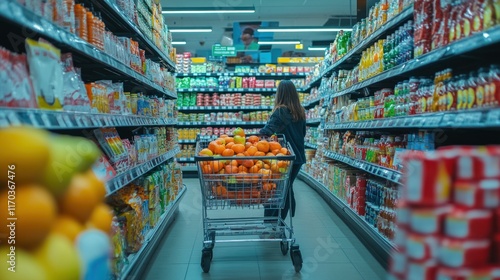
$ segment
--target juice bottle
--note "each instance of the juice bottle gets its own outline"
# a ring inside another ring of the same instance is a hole
[[[487,69],[483,68],[480,68],[478,74],[476,81],[477,86],[476,91],[476,98],[475,96],[477,108],[478,107],[482,107],[490,105],[487,103],[489,103],[486,99],[486,91],[488,84],[488,74]]]
[[[459,76],[459,77],[456,88],[457,88],[457,110],[461,110],[466,109],[467,105],[467,75],[463,74]]]
[[[446,86],[446,93],[447,97],[446,108],[447,111],[455,111],[457,108],[457,91],[456,84],[457,80],[456,78],[452,78],[447,81]]]
[[[475,108],[477,106],[476,101],[476,91],[477,87],[476,78],[477,73],[473,72],[469,75],[468,81],[467,79],[466,98],[466,108],[469,109]]]
[[[496,65],[492,65],[490,66],[489,77],[489,84],[487,94],[489,97],[491,107],[492,106],[498,106],[500,103],[500,67]]]
[[[88,37],[87,24],[87,11],[85,7],[81,4],[77,4],[74,6],[75,16],[75,26],[76,34],[81,38],[86,41],[87,41]]]
[[[430,109],[430,112],[435,112],[439,111],[439,94],[442,84],[442,82],[443,72],[438,72],[435,74],[434,83],[434,90],[432,94],[432,101]]]

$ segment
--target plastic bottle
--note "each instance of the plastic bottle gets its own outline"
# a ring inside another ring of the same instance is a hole
[[[75,26],[76,34],[81,38],[86,41],[88,40],[87,19],[87,11],[85,7],[81,4],[76,4],[74,8],[75,12]]]
[[[466,109],[471,109],[476,107],[477,106],[476,101],[476,91],[477,87],[476,78],[477,73],[473,72],[469,75],[469,76],[467,80],[466,97]]]

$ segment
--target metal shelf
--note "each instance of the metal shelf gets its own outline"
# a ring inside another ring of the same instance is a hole
[[[197,172],[198,170],[196,166],[182,166],[181,168],[183,172]]]
[[[196,144],[196,140],[178,140],[178,143],[181,144]]]
[[[401,184],[402,173],[398,171],[391,169],[382,167],[378,165],[370,163],[339,154],[331,151],[327,151],[323,154],[329,158],[346,164],[381,178],[383,178],[395,183]]]
[[[432,113],[419,115],[415,115],[374,120],[340,123],[327,123],[324,129],[335,130],[354,130],[358,129],[362,130],[381,129],[420,129],[443,128],[500,128],[500,108],[485,108],[465,111],[454,111],[439,113]]]
[[[183,157],[179,158],[176,158],[176,161],[182,163],[193,163],[195,162],[195,158],[193,157],[185,158],[187,157]]]
[[[306,120],[306,124],[308,125],[312,125],[321,123],[322,119],[320,118],[316,118],[312,119]]]
[[[452,43],[445,47],[434,50],[426,54],[390,69],[364,81],[355,84],[348,88],[333,94],[333,98],[345,95],[362,89],[368,87],[376,85],[397,77],[406,77],[419,71],[434,66],[444,65],[445,61],[456,59],[454,63],[459,63],[457,58],[469,53],[500,44],[500,26],[498,26],[483,32],[478,33],[468,37]],[[464,63],[462,60],[460,63]]]
[[[267,123],[265,122],[251,121],[247,122],[241,121],[222,121],[218,122],[178,122],[176,126],[181,127],[212,126],[226,126],[230,125],[241,126],[263,126]]]
[[[171,126],[176,125],[177,119],[168,119],[131,115],[103,114],[97,114],[77,112],[53,111],[36,109],[20,108],[10,108],[0,107],[0,127],[27,125],[47,129],[86,129],[102,127],[122,127],[145,126]]]
[[[172,150],[151,160],[136,166],[118,175],[106,183],[107,196],[113,195],[117,191],[137,179],[141,177],[150,171],[154,168],[160,165],[166,161],[174,157],[180,150],[178,146]]]
[[[369,224],[342,200],[337,197],[325,186],[304,171],[300,171],[299,178],[317,191],[330,206],[346,223],[358,236],[361,241],[371,250],[381,264],[387,265],[391,254],[395,248],[395,245],[385,237],[380,234],[376,228]]]
[[[177,89],[177,92],[181,93],[188,92],[193,92],[216,93],[214,92],[221,93],[229,93],[233,92],[240,93],[275,93],[277,89],[278,88],[191,88],[189,89]]]
[[[323,95],[321,95],[311,100],[307,101],[303,103],[303,107],[306,109],[313,107],[318,104],[319,104],[321,100],[326,96]]]
[[[124,15],[118,6],[111,0],[83,0],[90,4],[95,10],[100,11],[107,28],[114,33],[131,37],[138,42],[140,47],[146,51],[148,58],[161,63],[172,71],[175,71],[175,63],[167,56],[169,55],[165,53],[156,46],[151,39],[146,37],[143,33],[137,26],[137,25]]]
[[[163,239],[165,230],[166,230],[173,220],[174,216],[178,210],[180,201],[186,191],[185,185],[178,193],[175,200],[170,203],[164,213],[160,218],[156,226],[147,233],[143,245],[140,250],[136,253],[128,256],[128,265],[123,269],[119,279],[123,280],[130,279],[136,279],[141,277],[149,264],[149,261],[153,255],[159,244]]]
[[[178,73],[177,72],[176,77],[180,78],[185,77],[218,77],[222,76],[237,77],[259,77],[272,78],[276,77],[297,78],[303,78],[305,77],[307,73],[298,73],[294,74],[290,73],[242,73],[228,72],[226,73]]]
[[[177,108],[180,111],[216,111],[235,110],[247,111],[254,110],[272,110],[274,106],[182,106]]]
[[[155,83],[145,76],[135,71],[125,64],[80,38],[74,34],[70,33],[58,26],[42,17],[37,15],[23,7],[14,0],[5,0],[0,2],[0,23],[3,22],[10,28],[16,29],[14,32],[20,36],[25,37],[23,34],[29,34],[33,32],[42,37],[48,40],[63,51],[67,51],[71,52],[77,66],[81,66],[84,80],[92,80],[98,77],[105,77],[114,80],[123,80],[127,88],[137,91],[142,90],[163,95],[169,98],[176,98],[176,93],[168,90]]]
[[[324,76],[329,75],[335,70],[342,69],[346,67],[348,63],[352,63],[352,60],[359,60],[359,56],[363,51],[371,46],[375,42],[380,38],[394,31],[398,27],[409,20],[413,19],[413,6],[406,9],[383,25],[381,27],[366,38],[359,44],[352,49],[346,54],[327,68],[306,87],[305,86],[304,91],[308,91],[315,86],[318,86]]]
[[[317,144],[313,144],[311,143],[305,142],[305,146],[309,148],[316,149],[318,148],[318,145]]]

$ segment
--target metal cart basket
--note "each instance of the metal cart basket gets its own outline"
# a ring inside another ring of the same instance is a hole
[[[288,150],[288,154],[283,154],[260,156],[229,156],[200,156],[200,151],[209,147],[209,143],[215,139],[197,137],[195,162],[197,166],[202,196],[202,207],[204,239],[202,253],[201,265],[204,272],[209,272],[215,243],[240,242],[280,242],[281,252],[286,255],[290,248],[290,254],[296,273],[302,269],[302,257],[299,247],[295,242],[292,219],[291,215],[288,215],[288,224],[280,217],[287,198],[291,202],[289,178],[295,156],[290,146],[283,135],[272,137]],[[277,216],[264,216],[264,211],[278,213]],[[261,140],[272,140],[271,137],[260,136]]]

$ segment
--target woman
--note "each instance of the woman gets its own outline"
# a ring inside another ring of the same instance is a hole
[[[297,176],[301,167],[305,162],[304,140],[306,132],[306,122],[305,111],[300,102],[298,94],[294,84],[288,80],[284,80],[278,86],[273,113],[264,128],[259,131],[262,135],[284,134],[287,142],[289,142],[296,156],[290,175],[289,181],[291,200],[291,216],[294,217],[295,213],[295,201],[293,189],[293,183]],[[290,208],[290,199],[286,197],[285,205],[281,212],[281,217],[284,221]],[[278,217],[278,209],[265,209],[264,216],[273,217]]]

